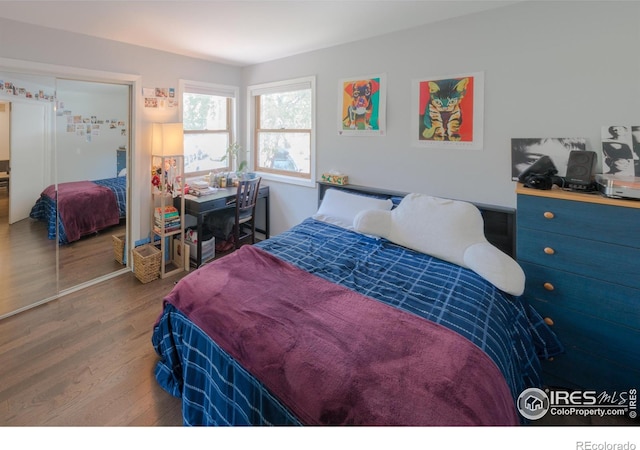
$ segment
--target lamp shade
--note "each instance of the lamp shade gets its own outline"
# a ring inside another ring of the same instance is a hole
[[[184,140],[183,123],[153,123],[152,132],[152,154],[160,156],[176,156],[183,155],[184,151]]]

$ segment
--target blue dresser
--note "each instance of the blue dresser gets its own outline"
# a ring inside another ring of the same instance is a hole
[[[596,390],[623,390],[640,386],[640,202],[610,199],[594,194],[575,193],[559,190],[542,191],[525,188],[519,185],[517,189],[517,224],[516,247],[517,258],[526,273],[525,297],[542,315],[564,344],[566,353],[543,363],[545,385]]]

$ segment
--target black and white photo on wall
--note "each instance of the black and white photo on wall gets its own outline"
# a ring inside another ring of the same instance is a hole
[[[623,176],[640,177],[640,126],[618,125],[611,125],[609,126],[603,126],[601,135],[602,139],[603,167],[603,173],[618,176]]]
[[[571,151],[586,151],[586,138],[511,138],[511,144],[512,170],[512,180],[517,181],[520,174],[531,166],[543,156],[549,156],[558,171],[556,175],[563,178],[566,174]]]

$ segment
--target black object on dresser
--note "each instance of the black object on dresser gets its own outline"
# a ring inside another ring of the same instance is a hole
[[[608,199],[596,194],[575,193],[558,189],[547,191],[532,190],[519,185],[517,189],[517,225],[516,242],[517,258],[526,273],[525,297],[552,327],[565,347],[566,353],[543,363],[545,385],[574,389],[603,390],[627,390],[640,384],[640,202]]]

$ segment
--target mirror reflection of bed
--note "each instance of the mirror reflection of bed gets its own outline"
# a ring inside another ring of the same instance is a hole
[[[124,234],[126,221],[126,175],[104,179],[63,182],[47,187],[36,201],[29,214],[29,218],[46,224],[46,235],[49,240],[57,241],[60,247],[58,261],[60,289],[66,289],[87,280],[82,274],[88,273],[97,273],[99,277],[114,270],[97,271],[96,263],[104,267],[118,267],[111,264],[105,265],[106,250],[111,248],[111,236]],[[89,240],[94,242],[95,249],[87,250]],[[104,238],[96,240],[102,244],[97,243],[95,238],[100,236]],[[110,251],[111,258],[114,259],[114,252]],[[76,251],[80,247],[84,251]]]
[[[125,234],[126,221],[95,234],[87,236],[72,244],[59,246],[58,259],[59,273],[56,269],[56,242],[47,238],[47,225],[43,222],[26,218],[11,225],[8,224],[8,209],[9,197],[6,189],[0,188],[0,260],[2,268],[0,272],[0,316],[29,307],[47,300],[56,294],[59,274],[59,285],[69,287],[76,286],[124,267],[114,259],[112,234]]]
[[[55,108],[46,103],[17,98],[0,99],[12,103],[11,145],[12,191],[0,187],[0,296],[0,318],[46,302],[60,295],[126,268],[115,259],[112,235],[125,235],[127,226],[127,166],[130,143],[130,84],[81,81],[3,72],[2,77],[17,84],[32,85],[46,92],[56,92],[58,101]],[[60,241],[54,224],[52,237],[50,225],[45,221],[30,217],[31,211],[47,188],[53,192],[53,218],[55,222],[55,209],[61,200],[53,186],[65,183],[82,183],[90,185],[112,179],[122,180],[122,203],[118,199],[116,217],[88,232],[82,229],[76,238]],[[34,104],[45,108],[44,124],[35,125],[31,116],[23,128],[31,134],[38,130],[37,139],[45,144],[36,150],[23,139],[13,139],[21,133],[14,129],[14,121],[19,128],[21,110],[35,109]],[[24,149],[35,151],[35,155],[24,156]],[[41,161],[42,167],[34,165],[33,161]]]

